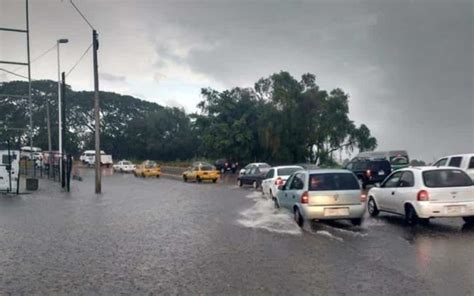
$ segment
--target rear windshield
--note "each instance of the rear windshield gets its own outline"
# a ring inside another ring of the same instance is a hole
[[[204,171],[210,171],[214,170],[214,166],[208,165],[203,165],[202,167],[201,165],[201,170]]]
[[[370,163],[369,168],[370,170],[375,171],[384,170],[384,171],[392,169],[391,168],[391,166],[389,162],[387,161],[375,161]]]
[[[148,161],[150,162],[145,163],[145,167],[148,168],[152,168],[157,167],[157,163],[153,161]]]
[[[359,183],[353,174],[347,173],[329,173],[327,174],[314,174],[310,175],[309,180],[309,187],[308,185],[310,191],[345,190],[359,190],[360,188]]]
[[[426,187],[438,188],[439,187],[453,187],[468,186],[472,186],[472,181],[468,175],[464,172],[460,170],[435,170],[431,171],[427,171],[423,172],[423,181]]]
[[[279,176],[288,176],[292,174],[297,171],[301,170],[301,168],[296,167],[293,167],[289,168],[283,168],[276,170],[278,171],[277,174]]]
[[[405,165],[409,163],[409,161],[408,157],[404,156],[393,156],[391,157],[390,158],[390,163],[396,165]]]

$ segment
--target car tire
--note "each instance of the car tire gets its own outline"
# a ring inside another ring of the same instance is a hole
[[[135,172],[133,173],[135,177],[138,177],[137,173]]]
[[[196,177],[196,181],[199,183],[203,182],[202,181],[200,177]]]
[[[252,185],[254,189],[258,189],[259,187],[257,181],[253,181]]]
[[[183,176],[183,181],[186,182],[187,182],[187,178],[184,174]]]
[[[158,174],[157,173],[156,178],[160,178],[160,175]]]
[[[362,223],[362,218],[354,218],[356,219],[352,219],[350,220],[353,225],[356,226],[360,226]]]
[[[294,212],[294,220],[297,224],[298,226],[302,228],[304,225],[304,219],[300,212],[299,208],[295,207]]]
[[[217,179],[213,179],[212,182],[215,183],[217,182]]]
[[[467,224],[474,224],[474,216],[470,216],[466,217],[463,217],[464,222]]]
[[[378,215],[380,211],[378,209],[374,199],[371,197],[370,199],[369,197],[368,207],[368,211],[370,215],[370,216],[374,217]]]
[[[241,187],[243,186],[243,184],[242,180],[239,179],[238,182],[238,186]]]
[[[419,221],[419,218],[415,210],[412,205],[407,205],[405,208],[405,220],[408,225],[413,226],[417,225]]]
[[[146,176],[143,172],[142,174],[142,177],[145,178],[146,178]]]

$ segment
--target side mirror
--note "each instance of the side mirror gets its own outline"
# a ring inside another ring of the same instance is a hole
[[[285,189],[284,185],[279,185],[278,188],[278,190],[280,190],[284,191],[285,190],[284,187]]]

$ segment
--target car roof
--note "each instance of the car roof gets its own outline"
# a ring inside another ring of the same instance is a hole
[[[310,174],[318,174],[335,173],[348,173],[352,174],[352,172],[348,170],[342,169],[320,169],[316,170],[312,169],[313,170],[304,170]]]
[[[423,172],[424,171],[443,170],[449,169],[452,170],[461,170],[462,172],[462,169],[457,167],[443,166],[425,166],[421,167],[409,167],[397,170],[398,171],[405,171],[409,170],[414,171],[414,170]]]
[[[288,165],[284,166],[276,166],[271,168],[276,169],[292,168],[298,168],[303,169],[303,167],[299,165]]]
[[[474,153],[468,153],[466,154],[457,154],[444,156],[440,158],[439,159],[451,157],[473,157],[474,155]]]

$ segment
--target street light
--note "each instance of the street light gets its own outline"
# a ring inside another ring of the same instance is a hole
[[[58,123],[59,139],[58,144],[59,142],[59,153],[61,157],[61,159],[59,163],[60,167],[59,176],[62,176],[63,165],[62,164],[63,157],[62,152],[63,152],[62,147],[62,114],[61,93],[61,87],[60,66],[60,46],[58,45],[68,43],[68,39],[58,39],[57,42],[57,54],[58,76]]]

